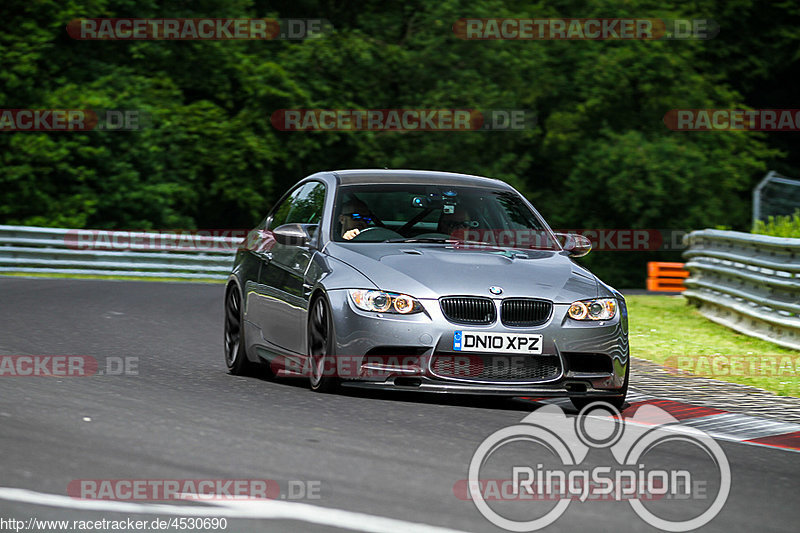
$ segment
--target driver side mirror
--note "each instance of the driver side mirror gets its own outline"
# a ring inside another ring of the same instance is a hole
[[[276,241],[280,244],[285,245],[306,246],[310,240],[310,236],[303,225],[298,223],[283,224],[277,228],[272,232]]]
[[[591,251],[592,247],[591,241],[587,237],[578,234],[556,233],[555,235],[564,250],[572,257],[582,257],[586,255]]]

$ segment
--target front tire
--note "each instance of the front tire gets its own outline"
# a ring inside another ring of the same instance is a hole
[[[311,389],[317,392],[333,392],[338,388],[339,380],[335,373],[335,357],[333,351],[334,342],[333,325],[330,308],[325,297],[319,296],[313,300],[309,308],[309,315],[307,333],[310,368],[309,380]]]

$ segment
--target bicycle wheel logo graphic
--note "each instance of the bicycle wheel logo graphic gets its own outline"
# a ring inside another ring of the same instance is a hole
[[[635,513],[648,524],[665,531],[676,532],[690,531],[706,524],[716,516],[724,506],[730,491],[731,477],[729,463],[719,444],[704,432],[682,425],[664,410],[651,405],[642,406],[634,413],[633,422],[645,421],[649,426],[627,423],[613,407],[597,402],[587,406],[575,417],[568,418],[558,406],[548,405],[523,418],[519,423],[499,430],[490,435],[478,446],[469,465],[468,482],[469,496],[480,513],[494,525],[512,532],[532,532],[552,524],[564,514],[573,500],[585,501],[590,495],[628,501]],[[512,467],[512,488],[515,495],[524,490],[541,496],[543,478],[550,480],[554,471],[570,482],[548,487],[560,491],[555,504],[541,516],[525,520],[504,516],[487,502],[481,477],[481,469],[505,447],[514,443],[540,447],[561,466],[543,471],[540,463],[535,469],[532,465]],[[648,495],[667,495],[689,488],[683,481],[691,484],[691,472],[685,469],[643,470],[642,462],[647,453],[660,447],[661,451],[677,443],[691,447],[710,463],[719,480],[719,486],[711,504],[698,514],[677,520],[660,517],[644,504]],[[609,449],[616,464],[582,469],[582,463],[592,449]],[[573,485],[573,477],[587,482]],[[616,478],[611,477],[612,468]]]

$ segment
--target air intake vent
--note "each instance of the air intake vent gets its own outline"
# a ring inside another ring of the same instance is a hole
[[[503,324],[507,326],[528,327],[542,325],[548,321],[552,312],[552,302],[545,300],[513,298],[503,300],[501,307],[501,320]]]
[[[487,325],[495,322],[496,316],[494,303],[490,298],[470,297],[448,297],[440,299],[440,306],[445,317],[450,321],[454,323],[472,325]]]
[[[557,356],[512,356],[477,354],[434,354],[431,363],[431,372],[439,378],[473,381],[490,381],[529,382],[551,380],[559,377],[561,366]]]

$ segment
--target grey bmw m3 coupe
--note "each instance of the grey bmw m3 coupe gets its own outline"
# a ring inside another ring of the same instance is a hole
[[[281,376],[307,377],[314,391],[331,391],[340,386],[447,393],[570,398],[578,408],[598,399],[622,407],[628,387],[629,365],[627,310],[623,296],[573,260],[589,252],[591,245],[583,236],[554,233],[532,205],[510,185],[495,179],[443,172],[408,170],[344,170],[318,173],[305,178],[288,191],[239,248],[225,291],[224,355],[229,372],[240,375],[258,370]]]

